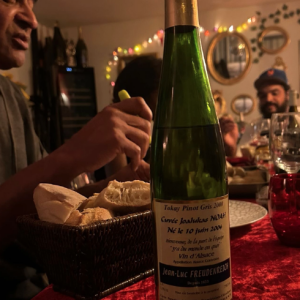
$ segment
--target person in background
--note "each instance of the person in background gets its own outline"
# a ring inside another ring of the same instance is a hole
[[[272,68],[262,73],[259,77],[255,82],[254,85],[257,91],[257,96],[259,100],[259,108],[263,118],[271,118],[272,113],[278,113],[287,112],[288,108],[288,102],[289,94],[288,94],[290,87],[288,83],[287,77],[285,72],[281,70]]]
[[[287,112],[288,110],[289,90],[290,88],[286,74],[283,70],[272,68],[263,72],[257,79],[254,83],[254,87],[256,88],[258,101],[259,110],[261,114],[263,119],[270,119],[273,113]],[[250,143],[252,138],[251,133],[252,130],[250,124],[245,128],[245,131],[239,143],[240,146],[246,145]],[[261,120],[256,120],[257,122]]]
[[[118,76],[113,90],[113,102],[116,103],[120,102],[118,94],[121,90],[126,90],[131,97],[141,96],[144,99],[151,110],[154,118],[158,95],[159,84],[162,64],[162,59],[156,58],[153,56],[139,56],[128,63]],[[127,165],[128,161],[125,155],[122,154],[117,157],[105,167],[106,175],[109,176],[120,170],[123,167]],[[145,159],[149,162],[149,152]]]
[[[219,119],[219,121],[220,127],[223,138],[225,153],[226,157],[232,157],[236,156],[237,150],[237,143],[239,136],[238,126],[237,125],[234,121],[231,116],[227,115],[223,116]]]
[[[37,274],[36,264],[28,265],[28,255],[20,255],[20,247],[7,248],[6,246],[16,239],[17,233],[17,227],[15,221],[17,216],[34,213],[35,209],[32,197],[34,188],[41,182],[68,186],[71,180],[83,172],[91,172],[102,167],[119,155],[123,153],[131,159],[131,163],[109,178],[93,185],[85,190],[86,196],[99,192],[113,179],[121,181],[138,179],[149,180],[149,166],[143,160],[147,152],[151,128],[152,113],[148,106],[142,98],[133,98],[108,106],[100,112],[84,127],[62,146],[48,156],[35,133],[31,117],[22,93],[18,87],[8,79],[0,75],[0,245],[1,250],[0,267],[0,299],[31,299],[41,289],[40,278]],[[36,28],[38,24],[33,9],[35,1],[31,0],[10,1],[0,0],[0,69],[5,70],[23,66],[25,59],[25,53],[29,46],[31,31]]]

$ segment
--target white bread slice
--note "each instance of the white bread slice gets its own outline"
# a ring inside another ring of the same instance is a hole
[[[79,211],[83,211],[81,210],[89,208],[94,208],[98,206],[94,204],[96,203],[96,201],[97,197],[98,199],[99,193],[94,193],[93,196],[89,197],[78,209]]]
[[[113,218],[112,217],[109,211],[105,209],[97,207],[98,208],[91,208],[85,209],[82,213],[77,210],[73,211],[68,219],[65,223],[65,225],[71,225],[75,226],[82,225],[87,225],[100,221],[105,220]]]
[[[108,209],[114,215],[120,215],[138,212],[144,211],[150,209],[151,205],[150,188],[150,184],[145,182],[136,180],[131,182],[119,182],[115,180],[110,182],[109,182],[108,186],[95,198],[88,204],[90,208],[92,204],[94,207],[100,207]]]
[[[58,224],[63,224],[69,217],[74,210],[75,210],[87,200],[85,197],[78,193],[69,189],[60,186],[49,184],[42,183],[38,185],[35,189],[33,194],[33,198],[38,214],[40,220]]]

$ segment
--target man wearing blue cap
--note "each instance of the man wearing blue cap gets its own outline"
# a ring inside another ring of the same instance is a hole
[[[261,74],[257,80],[255,81],[254,85],[257,90],[257,95],[259,99],[259,107],[260,111],[264,118],[271,118],[272,113],[277,113],[286,112],[288,108],[288,92],[290,88],[287,78],[286,74],[284,71],[277,69],[269,69]]]

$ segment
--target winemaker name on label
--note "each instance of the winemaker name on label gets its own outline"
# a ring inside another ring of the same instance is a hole
[[[220,290],[227,294],[227,289],[230,289],[230,276],[231,272],[230,267],[229,234],[228,196],[207,200],[191,201],[187,204],[179,201],[168,202],[163,200],[154,199],[154,210],[156,227],[161,229],[156,232],[157,236],[158,258],[158,268],[159,280],[163,285],[164,288],[159,293],[170,292],[168,286],[175,288],[173,292],[178,293],[184,288],[204,287],[205,292],[212,295]]]

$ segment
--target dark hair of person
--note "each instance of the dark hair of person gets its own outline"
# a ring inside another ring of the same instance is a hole
[[[152,56],[139,56],[128,63],[125,67],[120,73],[115,83],[113,94],[113,102],[119,102],[120,100],[118,94],[123,89],[127,91],[131,97],[142,97],[148,103],[152,93],[158,90],[159,86],[160,77],[162,64],[162,59],[159,59]]]

